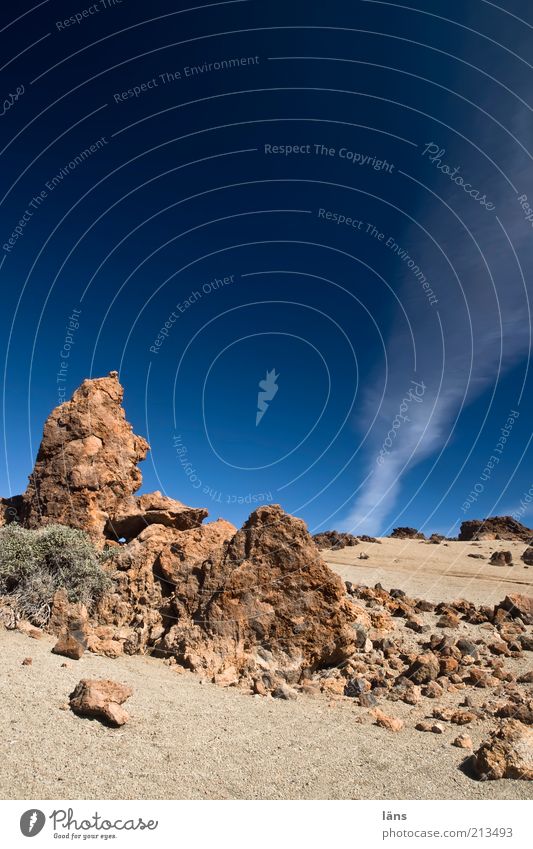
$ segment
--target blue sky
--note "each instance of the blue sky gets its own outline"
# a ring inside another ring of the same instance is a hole
[[[6,496],[24,490],[48,412],[85,378],[120,369],[128,418],[153,448],[143,467],[143,491],[156,489],[240,524],[258,503],[278,502],[317,530],[333,527],[384,534],[399,523],[452,534],[463,519],[516,511],[531,486],[530,300],[533,233],[527,204],[533,206],[530,49],[533,18],[526,2],[467,1],[453,8],[439,0],[411,5],[375,2],[288,3],[247,1],[209,4],[192,10],[186,3],[120,4],[75,19],[84,4],[47,3],[4,9],[2,89],[2,288],[3,402],[0,492]],[[274,369],[276,389],[257,425],[259,383]]]

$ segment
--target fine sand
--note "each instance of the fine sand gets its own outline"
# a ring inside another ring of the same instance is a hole
[[[384,708],[406,720],[406,727],[398,735],[370,724],[368,712],[347,700],[305,696],[290,702],[241,694],[238,690],[200,682],[192,673],[180,673],[160,660],[142,657],[124,657],[114,660],[89,654],[62,669],[63,658],[49,653],[54,641],[46,637],[37,641],[18,632],[0,632],[0,649],[4,670],[0,687],[2,710],[0,721],[0,794],[1,798],[51,799],[115,798],[218,799],[408,798],[525,799],[531,797],[532,785],[524,781],[474,781],[459,769],[466,753],[450,744],[461,728],[451,726],[444,735],[422,734],[407,725],[411,708],[401,702]],[[69,694],[81,677],[105,677],[132,685],[135,693],[125,705],[131,714],[130,722],[119,730],[105,727],[97,721],[80,718],[64,708]],[[489,726],[468,729],[478,744]],[[32,666],[21,666],[25,656],[33,657]]]
[[[399,702],[382,704],[386,712],[405,720],[405,728],[397,734],[375,726],[369,712],[348,698],[302,695],[294,702],[248,695],[234,689],[201,682],[197,676],[150,657],[122,657],[115,660],[87,653],[77,662],[50,653],[55,640],[47,635],[37,641],[19,632],[0,630],[1,675],[0,680],[0,797],[10,799],[185,799],[363,799],[531,799],[532,783],[512,780],[478,782],[460,769],[469,753],[450,744],[463,729],[448,724],[443,735],[421,733],[413,729],[422,709],[428,717],[435,704],[426,698],[421,709]],[[505,543],[429,545],[415,541],[384,540],[382,544],[368,544],[324,555],[344,578],[370,585],[380,580],[386,588],[399,587],[411,594],[437,601],[462,596],[479,603],[493,603],[512,591],[532,592],[523,582],[529,575],[517,557],[523,546]],[[110,678],[133,686],[134,694],[125,704],[132,718],[121,730],[105,727],[97,721],[76,717],[68,708],[68,696],[78,681],[82,678]],[[467,550],[489,554],[495,547],[512,549],[517,565],[509,569],[489,567],[486,561],[467,559]],[[477,721],[467,727],[476,748],[495,722]],[[369,560],[357,559],[362,550],[369,554]],[[25,656],[33,659],[32,665],[21,665]]]
[[[527,545],[523,543],[503,541],[462,542],[452,541],[447,543],[431,544],[426,541],[383,538],[379,543],[365,543],[335,551],[322,551],[323,558],[343,579],[358,584],[373,586],[379,581],[385,589],[399,588],[412,597],[423,598],[433,602],[451,601],[461,597],[478,604],[494,605],[511,593],[532,594],[533,580],[533,567],[527,568],[520,558]],[[514,565],[509,567],[489,565],[489,559],[493,551],[512,551]],[[484,559],[471,558],[468,554],[482,554]],[[360,554],[367,554],[369,559],[360,559]]]

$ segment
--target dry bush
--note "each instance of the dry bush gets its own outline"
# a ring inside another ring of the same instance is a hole
[[[41,626],[48,622],[53,596],[58,588],[65,588],[70,602],[81,602],[89,608],[111,583],[101,566],[108,554],[97,551],[84,531],[65,526],[52,524],[37,530],[27,530],[16,523],[0,528],[0,593],[20,617],[30,620],[33,624]]]

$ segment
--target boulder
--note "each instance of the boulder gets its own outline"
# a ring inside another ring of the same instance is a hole
[[[496,551],[493,552],[489,561],[491,565],[504,566],[508,566],[512,565],[512,551]]]
[[[533,729],[527,727],[518,720],[512,719],[504,722],[499,729],[494,732],[488,741],[483,742],[473,757],[474,770],[479,778],[491,780],[505,778],[533,780]]]
[[[525,564],[529,565],[533,565],[533,546],[528,546],[522,554],[521,559]]]
[[[470,736],[463,734],[457,736],[454,740],[452,744],[456,747],[466,749],[473,749],[473,742]]]
[[[497,539],[513,541],[522,541],[528,543],[533,540],[533,531],[514,519],[510,516],[496,516],[481,520],[470,520],[464,521],[461,525],[460,532],[458,538],[460,541],[483,540],[493,540]]]
[[[74,393],[71,400],[62,404],[52,411],[45,424],[44,431],[35,466],[26,491],[23,496],[22,521],[28,528],[36,528],[48,523],[59,523],[83,529],[97,540],[101,540],[108,518],[121,512],[121,507],[141,485],[142,477],[137,464],[144,459],[149,448],[145,439],[134,434],[122,408],[123,389],[118,380],[118,372],[111,372],[107,377],[84,381]]]
[[[122,508],[121,513],[114,513],[108,520],[104,530],[105,536],[109,539],[131,541],[150,525],[155,524],[183,531],[198,527],[208,515],[207,509],[189,507],[156,491],[151,493],[132,498],[130,503]]]
[[[70,695],[70,707],[73,712],[81,716],[100,719],[106,724],[117,727],[126,723],[130,717],[121,706],[133,693],[132,687],[109,680],[98,680],[82,679]]]

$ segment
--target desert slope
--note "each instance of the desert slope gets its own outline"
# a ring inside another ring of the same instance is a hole
[[[381,543],[363,543],[353,548],[345,548],[339,551],[323,550],[322,555],[326,562],[345,580],[372,586],[379,581],[385,588],[398,587],[412,597],[420,597],[436,603],[441,601],[450,602],[458,598],[465,598],[477,604],[495,605],[508,593],[520,593],[533,594],[533,568],[526,569],[520,557],[526,546],[523,542],[495,541],[464,542],[452,541],[435,545],[422,540],[381,538]],[[494,566],[488,562],[493,551],[512,551],[514,565],[509,567]],[[483,559],[471,558],[469,554],[481,554]],[[360,559],[361,553],[367,554],[369,559]]]

